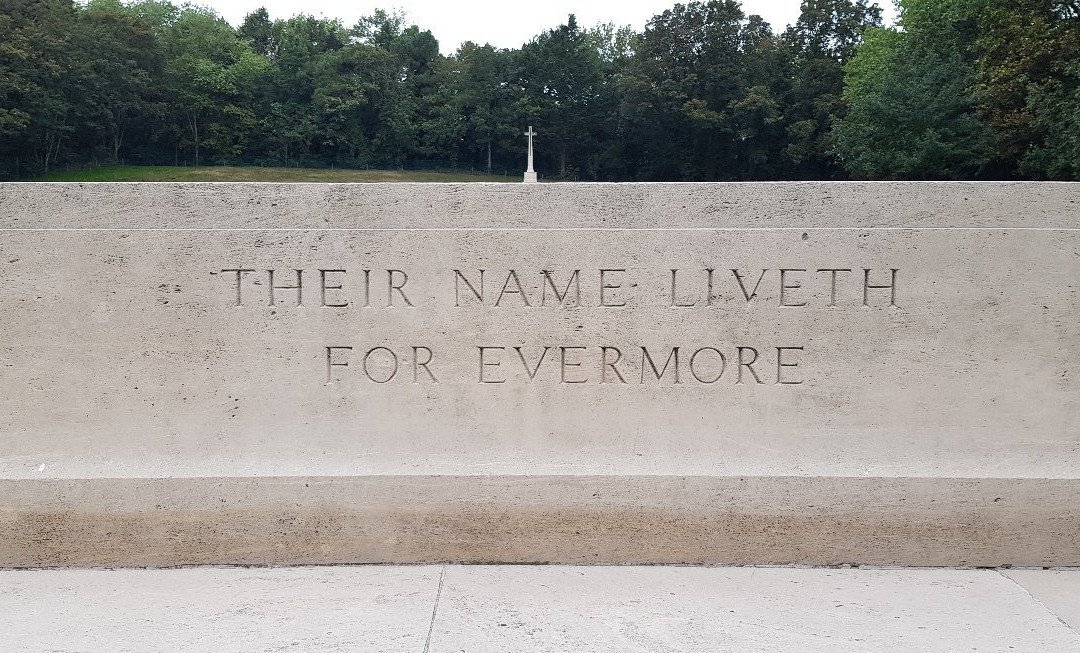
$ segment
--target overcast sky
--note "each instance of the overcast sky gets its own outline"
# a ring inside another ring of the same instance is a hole
[[[587,1],[535,0],[528,2],[501,0],[473,0],[466,2],[446,0],[194,0],[193,4],[211,7],[231,23],[237,26],[248,12],[266,6],[271,18],[287,18],[299,13],[342,19],[346,26],[352,26],[359,17],[370,14],[375,8],[402,9],[407,15],[409,23],[431,31],[438,40],[443,54],[450,54],[466,39],[502,48],[519,47],[540,32],[565,22],[570,13],[576,14],[580,26],[589,27],[601,22],[630,25],[639,32],[651,17],[673,6],[676,0],[591,0]],[[742,0],[744,13],[761,15],[777,32],[797,19],[801,0]],[[892,0],[879,0],[887,23],[891,21],[893,14]]]

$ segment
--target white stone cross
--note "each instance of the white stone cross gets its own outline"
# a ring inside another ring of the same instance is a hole
[[[533,137],[537,135],[532,126],[530,125],[527,132],[523,133],[528,137],[528,166],[524,176],[524,182],[529,183],[535,183],[538,179],[533,167]]]

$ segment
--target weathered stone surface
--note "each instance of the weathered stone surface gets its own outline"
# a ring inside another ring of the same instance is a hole
[[[1080,509],[1073,480],[1018,479],[604,476],[384,476],[345,477],[4,480],[0,486],[5,505],[0,515],[0,564],[8,566],[165,566],[207,564],[300,564],[453,562],[557,562],[580,564],[650,563],[956,565],[974,566],[1080,564],[1076,549]]]
[[[255,651],[312,651],[349,653],[383,651],[423,651],[441,574],[438,567],[357,567],[268,569],[206,568],[157,570],[141,569],[108,570],[86,569],[0,571],[0,643],[5,651],[37,653],[108,651],[113,653]]]
[[[1080,320],[1080,189],[1068,184],[798,184],[568,184],[560,185],[8,184],[0,187],[0,565],[260,563],[422,561],[971,564],[1080,564]]]
[[[438,653],[625,651],[639,653],[706,651],[832,653],[839,650],[866,653],[897,650],[942,653],[973,651],[1063,652],[1080,650],[1080,634],[1055,617],[1041,594],[1031,595],[996,570],[632,567],[451,565],[443,567],[409,566],[246,568],[0,570],[0,642],[6,651],[25,653],[73,651],[217,653],[223,649],[251,651],[408,651]],[[1037,586],[1048,580],[1065,598],[1080,595],[1080,572],[1026,571],[1024,576]]]
[[[1022,590],[993,570],[754,569],[663,567],[635,568],[512,567],[448,567],[430,640],[430,652],[462,651],[577,652],[604,650],[662,653],[687,651],[792,652],[969,651],[1072,651],[1080,648],[1080,635],[1058,620]]]
[[[1080,633],[1080,568],[1047,570],[1041,569],[1014,569],[1002,570],[1002,574],[1014,581],[1043,606],[1063,622]]]

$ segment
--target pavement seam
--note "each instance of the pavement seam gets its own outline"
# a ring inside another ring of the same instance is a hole
[[[429,625],[429,629],[426,638],[423,653],[429,653],[430,645],[436,618],[438,608],[441,596],[447,566],[443,564],[440,574],[437,592],[432,612],[431,620]]]
[[[1056,613],[1055,611],[1046,605],[1022,584],[1006,573],[1007,570],[999,568],[995,570],[999,574],[1018,587],[1033,601],[1040,607],[1045,610],[1071,631],[1080,636],[1080,632]]]

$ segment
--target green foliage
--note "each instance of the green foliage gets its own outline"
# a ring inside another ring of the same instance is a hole
[[[504,175],[488,175],[469,171],[437,170],[414,171],[410,170],[368,170],[317,168],[234,166],[148,166],[111,165],[56,172],[33,179],[37,181],[75,182],[124,182],[141,181],[164,182],[212,182],[227,181],[356,183],[371,182],[433,182],[442,183],[483,182],[490,183],[519,181],[517,174],[512,179]]]
[[[163,36],[166,59],[162,79],[162,85],[181,135],[179,146],[192,152],[195,166],[201,164],[201,151],[206,150],[218,161],[231,160],[242,155],[258,119],[251,109],[253,90],[269,71],[268,63],[239,38],[235,30],[213,12],[199,8],[185,7]]]
[[[635,53],[623,74],[623,108],[629,122],[630,140],[643,144],[637,178],[686,179],[729,179],[735,177],[737,127],[733,118],[733,106],[745,98],[739,74],[745,57],[742,36],[744,16],[738,3],[731,0],[712,0],[679,5],[652,19],[635,45]]]
[[[104,138],[112,162],[119,162],[122,147],[132,136],[143,140],[151,135],[144,126],[163,119],[166,107],[152,81],[163,73],[163,54],[150,23],[126,9],[115,0],[93,0],[82,15],[82,29],[78,31],[79,38],[84,40],[80,49],[94,52],[94,56],[80,62],[83,67],[83,124]]]
[[[70,3],[57,0],[7,0],[4,12],[0,16],[0,79],[0,134],[4,135],[0,150],[16,173],[24,170],[47,171],[57,163],[63,143],[74,133],[75,114],[79,106],[82,68],[76,30],[77,15]]]
[[[1080,59],[1080,10],[1073,0],[901,0],[901,33],[870,35],[846,70],[844,97],[851,112],[835,124],[836,151],[843,157],[846,169],[854,176],[897,178],[1037,178],[1076,179],[1080,174],[1077,144],[1080,109],[1080,78],[1076,62]]]
[[[783,39],[788,52],[790,85],[785,123],[787,143],[781,153],[797,178],[843,178],[843,170],[834,156],[835,140],[831,131],[833,123],[845,115],[847,106],[842,98],[844,78],[843,65],[854,56],[855,49],[867,28],[881,26],[880,9],[864,0],[804,0],[798,21],[786,30]]]
[[[863,33],[868,26],[881,26],[881,9],[876,5],[868,4],[867,0],[803,0],[799,19],[785,34],[789,43],[799,54],[801,58],[830,59],[842,64],[854,56],[855,48],[861,41]]]
[[[544,32],[523,47],[516,59],[516,82],[521,89],[517,110],[522,122],[534,124],[550,146],[541,152],[539,165],[549,170],[556,170],[559,177],[573,179],[579,177],[587,152],[594,150],[605,132],[602,123],[607,114],[604,107],[610,96],[603,62],[594,37],[578,26],[574,15],[570,15],[566,24]],[[554,156],[543,156],[549,152]]]
[[[978,35],[975,42],[978,53],[980,108],[994,133],[991,155],[995,167],[1007,174],[1019,167],[1020,172],[1034,177],[1076,178],[1079,171],[1075,153],[1078,90],[1077,63],[1080,59],[1080,6],[1068,0],[1011,0],[986,4],[978,16]]]
[[[488,173],[501,152],[512,148],[521,141],[517,136],[519,130],[513,113],[520,94],[517,88],[506,81],[511,78],[512,64],[506,52],[497,50],[490,45],[478,46],[470,41],[461,46],[456,55],[447,61],[443,76],[449,98],[443,109],[448,130],[453,129],[458,141],[457,154],[461,159],[474,162],[481,161]]]
[[[917,51],[903,33],[882,30],[867,35],[866,58],[860,53],[848,70],[850,83],[845,93],[850,112],[835,125],[836,145],[846,168],[854,177],[866,179],[958,179],[970,177],[977,172],[985,158],[982,154],[983,127],[973,109],[974,102],[967,94],[974,77],[972,71],[954,59],[943,59],[938,54]]]
[[[846,115],[835,122],[836,150],[852,177],[867,179],[961,179],[975,176],[986,162],[987,131],[976,110],[976,98],[972,89],[976,76],[969,43],[957,37],[970,33],[971,14],[949,0],[903,0],[900,6],[902,31],[881,28],[869,29],[854,58],[846,64],[843,98],[849,109]]]
[[[1035,178],[1066,180],[1080,179],[1080,62],[1062,68],[1057,78],[1048,80],[1039,85],[1029,87],[1026,105],[1032,116],[1031,130],[1041,136],[1040,142],[1033,145],[1020,161],[1020,172]]]
[[[38,175],[60,167],[127,162],[197,166],[245,163],[271,167],[378,167],[447,166],[493,171],[524,169],[524,127],[535,125],[537,167],[543,177],[573,180],[712,180],[881,178],[898,179],[1034,178],[1077,179],[1080,175],[1080,10],[1075,0],[901,0],[901,28],[885,29],[873,0],[803,0],[799,20],[782,31],[743,11],[738,0],[691,0],[655,15],[641,33],[611,24],[581,27],[573,15],[517,48],[505,49],[470,42],[444,57],[433,34],[396,13],[377,10],[352,25],[308,14],[273,20],[265,7],[253,11],[235,28],[207,9],[159,0],[5,0],[0,5],[0,180]]]

